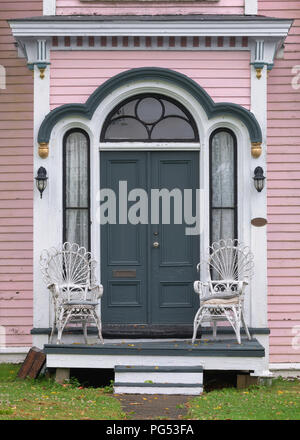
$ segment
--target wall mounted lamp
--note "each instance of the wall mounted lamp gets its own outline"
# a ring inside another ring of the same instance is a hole
[[[36,185],[40,193],[40,198],[42,198],[43,191],[44,191],[47,185],[47,179],[48,181],[47,173],[46,169],[44,167],[40,167],[37,172],[37,176],[35,177],[36,183]]]
[[[254,175],[253,179],[254,181],[254,185],[257,191],[260,192],[263,190],[265,182],[264,183],[265,179],[264,172],[262,167],[258,166],[259,167],[256,167],[254,171]]]

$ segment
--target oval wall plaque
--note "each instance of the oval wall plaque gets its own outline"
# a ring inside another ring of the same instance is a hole
[[[256,218],[255,218],[251,220],[251,224],[257,227],[265,226],[267,223],[267,219],[258,217]]]

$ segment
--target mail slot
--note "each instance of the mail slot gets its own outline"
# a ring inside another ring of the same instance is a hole
[[[136,270],[113,270],[113,277],[116,278],[136,278]]]

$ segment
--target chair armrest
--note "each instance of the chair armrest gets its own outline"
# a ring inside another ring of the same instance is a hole
[[[239,295],[243,295],[245,291],[246,286],[249,284],[248,281],[244,280],[243,281],[239,281],[238,284],[238,289]]]
[[[50,291],[54,299],[58,298],[60,293],[58,285],[56,283],[52,283],[52,284],[47,285],[47,287]]]
[[[199,281],[195,281],[194,284],[194,290],[199,296],[201,298],[206,295],[207,289],[209,288],[209,284],[206,282]]]
[[[102,284],[98,284],[100,285],[94,285],[89,287],[90,293],[91,291],[92,300],[95,299],[97,300],[101,298],[103,294],[103,288]]]

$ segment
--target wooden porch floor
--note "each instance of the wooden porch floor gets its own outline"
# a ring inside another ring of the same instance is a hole
[[[129,342],[125,341],[119,342],[105,342],[105,344],[63,344],[59,345],[53,344],[46,344],[43,351],[48,355],[58,354],[81,355],[102,355],[157,356],[201,356],[252,357],[265,357],[265,352],[264,347],[255,339],[250,340],[246,339],[242,339],[242,343],[239,345],[235,339],[212,340],[206,339],[196,341],[194,345],[188,340],[176,340],[139,341]]]

